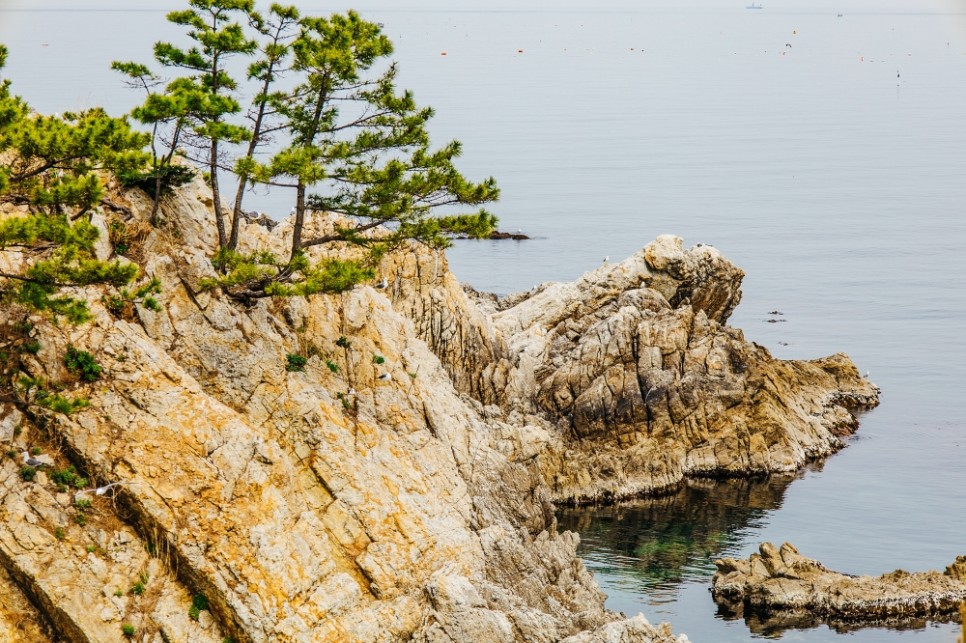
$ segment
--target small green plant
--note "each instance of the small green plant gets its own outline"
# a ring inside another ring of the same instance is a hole
[[[146,583],[140,580],[131,585],[129,592],[134,595],[139,596],[143,595],[146,590]]]
[[[331,360],[326,360],[325,363],[328,369],[333,373],[337,374],[339,371],[339,367],[336,363]]]
[[[63,527],[55,527],[54,534],[55,538],[59,541],[63,541],[65,537],[65,531]]]
[[[132,624],[126,623],[121,626],[123,635],[128,638],[132,638],[137,630]]]
[[[57,393],[52,393],[40,387],[35,394],[34,401],[40,406],[55,412],[69,415],[77,411],[89,407],[90,403],[88,399],[83,397],[75,398],[67,398]]]
[[[82,527],[87,525],[87,518],[85,513],[79,511],[75,512],[74,519],[77,524]]]
[[[88,486],[89,482],[87,478],[79,475],[73,465],[70,465],[64,469],[55,470],[50,473],[50,480],[57,484],[59,491],[64,491],[69,487],[77,489],[82,489]],[[89,507],[91,501],[88,499],[77,500],[77,502],[87,501]]]
[[[153,295],[161,293],[161,281],[156,278],[152,278],[133,289],[122,288],[117,295],[103,296],[102,301],[106,309],[116,317],[128,319],[134,318],[135,304],[141,303],[145,308],[156,312],[161,310],[161,306]]]
[[[86,382],[93,382],[100,378],[102,368],[95,359],[89,352],[78,350],[72,346],[69,346],[64,359],[65,364],[70,371],[76,373],[80,379]]]
[[[21,468],[19,474],[22,480],[26,482],[34,481],[37,471],[33,466],[26,465]]]
[[[295,354],[287,354],[286,359],[286,371],[293,372],[300,372],[304,371],[307,360],[304,356]]]
[[[8,449],[6,452],[7,457],[11,459],[15,459],[17,455],[17,451],[14,449]]]
[[[74,504],[75,508],[81,511],[85,512],[89,511],[92,507],[92,503],[91,499],[87,498],[76,498]]]
[[[93,553],[97,551],[97,546],[95,545],[86,545],[85,549],[87,553]]]
[[[209,610],[208,600],[204,595],[199,593],[194,595],[192,599],[192,604],[189,609],[188,614],[190,619],[197,621],[199,618],[201,611]]]
[[[386,360],[383,356],[379,355],[373,355],[372,362],[375,364],[380,365],[384,364]]]
[[[39,341],[34,339],[28,341],[21,345],[21,349],[25,352],[36,355],[39,351],[41,349],[41,345]]]
[[[42,453],[42,449],[39,447],[35,447],[30,448],[30,453],[35,456],[39,455]]]
[[[346,349],[352,344],[345,336],[340,336],[336,342],[336,346]]]

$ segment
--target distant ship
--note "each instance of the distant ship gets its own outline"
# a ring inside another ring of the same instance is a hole
[[[746,5],[746,9],[754,9],[756,10],[761,9],[764,7],[760,4],[755,4],[753,1],[753,3],[747,6]]]

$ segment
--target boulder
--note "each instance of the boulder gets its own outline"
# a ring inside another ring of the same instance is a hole
[[[712,581],[712,593],[715,601],[731,616],[744,616],[755,631],[772,631],[792,627],[812,627],[824,622],[839,629],[851,629],[858,625],[882,624],[896,626],[914,619],[944,620],[953,618],[966,598],[966,584],[960,575],[965,557],[961,557],[943,573],[932,571],[911,573],[899,569],[877,577],[852,575],[829,570],[817,561],[804,557],[789,542],[778,547],[764,542],[748,559],[721,559],[714,561],[717,569]]]

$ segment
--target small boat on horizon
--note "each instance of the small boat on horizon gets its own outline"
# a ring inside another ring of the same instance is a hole
[[[746,6],[746,9],[761,9],[764,7],[760,4],[755,4],[753,1],[750,5]]]

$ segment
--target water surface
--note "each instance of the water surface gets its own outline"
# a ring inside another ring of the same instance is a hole
[[[881,407],[867,414],[847,449],[792,479],[691,485],[673,498],[561,513],[561,524],[582,533],[581,554],[609,595],[609,607],[670,622],[696,642],[746,641],[765,636],[791,641],[952,642],[956,636],[951,625],[912,624],[912,629],[839,633],[826,628],[763,633],[718,615],[708,591],[715,556],[747,556],[764,540],[793,542],[803,554],[844,572],[878,574],[900,567],[910,570],[941,569],[966,549],[966,427],[963,398],[966,377],[966,14],[959,3],[915,2],[766,3],[763,11],[745,11],[743,1],[672,4],[572,1],[559,4],[449,8],[440,2],[362,5],[364,15],[381,22],[397,46],[401,84],[438,110],[431,131],[438,142],[457,137],[465,144],[461,168],[471,177],[497,176],[504,194],[494,210],[507,230],[522,229],[536,239],[525,242],[459,242],[448,254],[457,276],[483,290],[507,293],[549,280],[571,280],[609,256],[621,259],[665,232],[714,245],[746,271],[743,300],[730,322],[781,358],[812,358],[844,350],[884,389]],[[9,78],[38,110],[53,112],[101,104],[121,113],[137,101],[108,69],[111,59],[148,60],[152,41],[179,37],[162,19],[175,2],[115,3],[0,2],[0,41],[10,45]],[[272,213],[288,212],[288,195],[273,192],[252,202]],[[304,1],[305,11],[329,11],[333,6]],[[775,309],[784,312],[782,324],[764,322]]]

